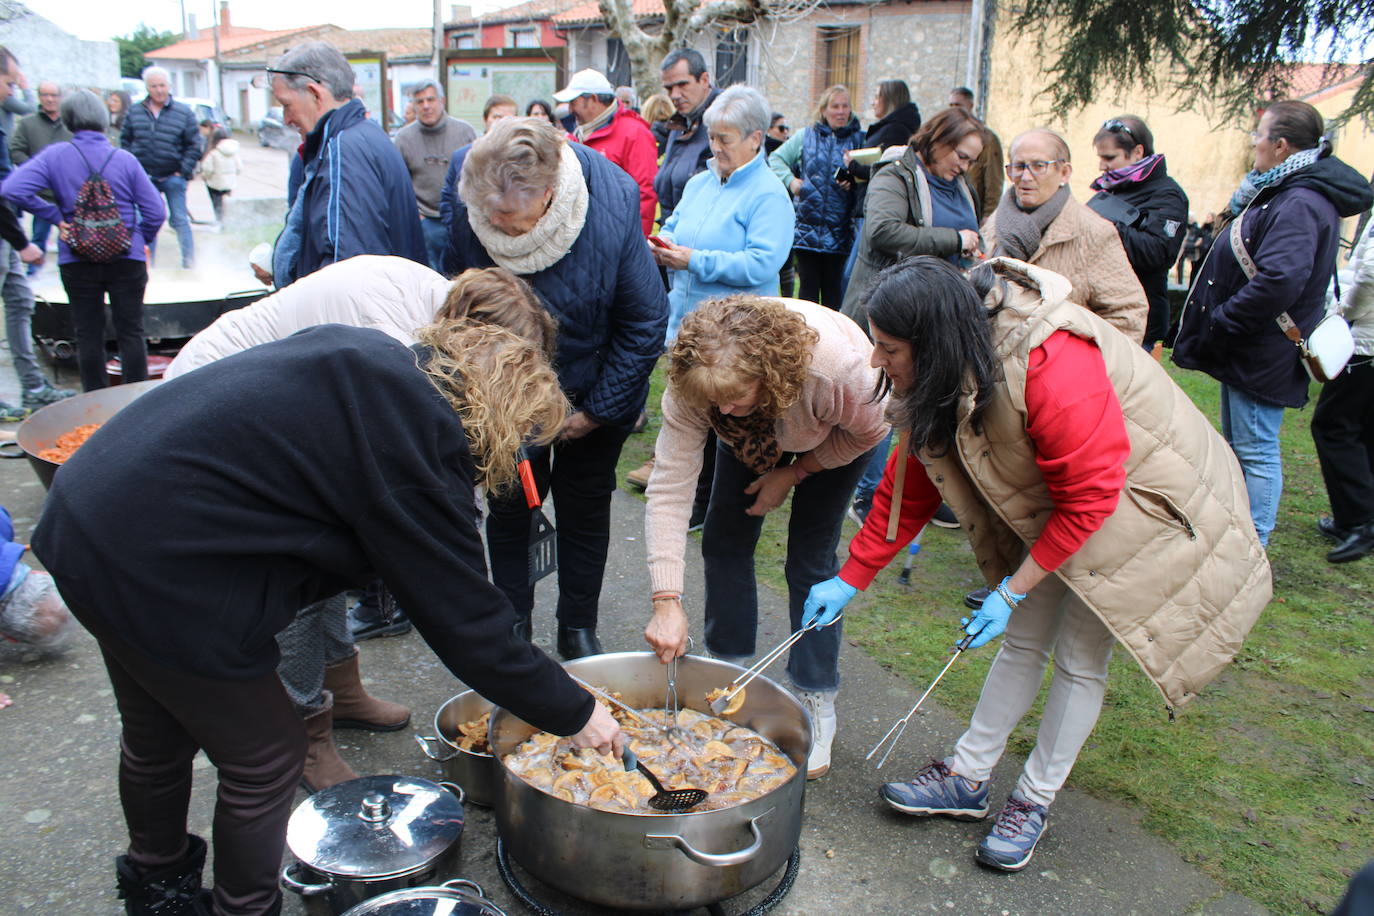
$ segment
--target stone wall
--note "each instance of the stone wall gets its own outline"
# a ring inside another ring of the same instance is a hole
[[[87,41],[78,39],[19,3],[0,0],[0,42],[17,56],[32,87],[40,80],[52,80],[66,87],[109,89],[119,88],[119,59],[117,47],[112,41]]]
[[[750,53],[757,59],[757,84],[774,109],[785,114],[794,129],[807,125],[819,94],[826,88],[821,68],[823,53],[819,30],[823,26],[850,25],[860,26],[859,86],[851,86],[851,103],[865,126],[873,120],[872,101],[879,80],[905,79],[924,118],[946,106],[949,89],[965,83],[970,6],[968,2],[929,2],[823,7],[804,19],[792,23],[763,25]]]

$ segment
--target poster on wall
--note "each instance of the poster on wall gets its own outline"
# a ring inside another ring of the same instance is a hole
[[[389,99],[386,92],[385,69],[386,64],[385,56],[346,55],[355,73],[355,95],[361,99],[371,120],[386,128],[390,109]]]
[[[513,97],[521,114],[529,102],[535,99],[549,101],[557,87],[557,64],[553,61],[532,61],[510,62],[492,59],[450,59],[446,69],[448,110],[453,117],[466,121],[480,131],[483,127],[482,112],[488,98],[498,94]]]

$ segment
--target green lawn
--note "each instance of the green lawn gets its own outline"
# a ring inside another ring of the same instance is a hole
[[[1076,764],[1070,785],[1141,808],[1146,827],[1171,841],[1182,856],[1227,886],[1280,913],[1328,912],[1339,899],[1349,875],[1374,856],[1374,576],[1374,558],[1334,567],[1323,560],[1329,545],[1312,528],[1317,515],[1330,513],[1309,432],[1310,410],[1287,412],[1281,442],[1287,480],[1271,550],[1275,596],[1233,664],[1171,723],[1158,693],[1123,650],[1115,654],[1102,718]],[[930,528],[907,587],[896,582],[901,558],[846,610],[847,636],[884,665],[923,687],[943,660],[955,633],[964,593],[979,585],[971,552],[961,532]],[[955,666],[939,687],[938,703],[961,716],[972,709],[992,653],[984,651]],[[759,545],[759,579],[781,590],[784,509],[771,515]],[[1173,376],[1209,417],[1217,417],[1217,384],[1204,375],[1173,369]],[[658,423],[652,408],[650,430],[629,440],[621,464],[621,478],[650,452]],[[1033,745],[1038,706],[1012,738],[1011,748],[1022,755]],[[660,366],[649,403],[657,406],[662,384]]]

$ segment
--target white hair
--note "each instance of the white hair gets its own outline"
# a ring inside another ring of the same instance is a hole
[[[146,82],[150,76],[158,75],[170,83],[170,74],[168,70],[158,65],[152,65],[145,68],[141,74],[141,78]]]
[[[772,113],[768,102],[760,92],[748,86],[736,85],[723,90],[703,115],[702,119],[709,132],[725,126],[740,131],[741,137],[746,137],[756,131],[766,132],[772,123]]]

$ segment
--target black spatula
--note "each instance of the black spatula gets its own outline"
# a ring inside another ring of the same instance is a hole
[[[531,516],[528,546],[528,561],[529,573],[528,584],[532,585],[557,570],[556,529],[542,511],[540,498],[527,451],[522,447],[519,454],[518,470]]]
[[[655,795],[648,800],[648,805],[656,810],[668,812],[678,812],[687,810],[699,804],[707,798],[709,793],[704,790],[694,788],[682,789],[666,789],[655,775],[638,759],[636,754],[626,746],[623,752],[623,760],[626,771],[637,770],[649,781],[656,791]]]

